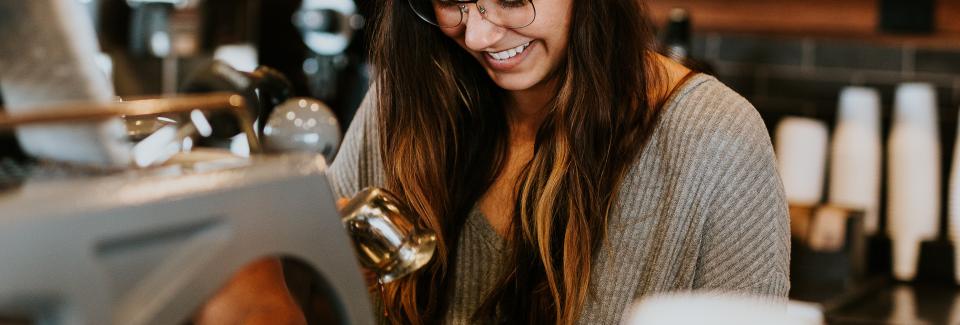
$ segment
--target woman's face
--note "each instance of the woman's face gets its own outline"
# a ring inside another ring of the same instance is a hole
[[[481,64],[495,83],[506,90],[516,91],[527,90],[544,82],[547,77],[559,64],[566,54],[572,0],[533,0],[536,7],[536,18],[529,26],[515,29],[504,28],[485,20],[474,3],[466,5],[468,12],[464,14],[463,23],[454,28],[440,28],[444,33],[453,39]],[[485,7],[495,7],[498,0],[483,0],[481,5],[485,2],[493,4]],[[511,49],[520,53],[508,58]]]

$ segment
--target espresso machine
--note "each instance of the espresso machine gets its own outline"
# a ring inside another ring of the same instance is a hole
[[[371,324],[374,314],[360,268],[392,267],[389,251],[365,257],[354,253],[368,243],[346,230],[324,171],[340,140],[340,131],[329,107],[311,98],[286,98],[269,114],[259,116],[256,107],[266,99],[241,92],[220,90],[151,98],[121,99],[115,96],[110,79],[95,63],[99,51],[92,21],[76,0],[39,0],[0,2],[0,86],[4,107],[0,112],[0,133],[15,135],[20,154],[0,153],[0,276],[0,323],[87,324],[168,324],[189,322],[196,311],[244,265],[267,256],[295,260],[309,267],[322,282],[336,323]],[[367,231],[365,241],[377,240],[386,231],[405,231],[423,247],[401,241],[376,245],[418,251],[415,263],[402,263],[406,273],[428,261],[432,250],[432,238],[409,223],[386,218],[387,228],[370,228],[379,213],[354,199],[355,214],[351,212],[350,231]],[[230,148],[200,146],[204,138],[216,137],[213,121],[232,118],[245,147],[243,155]],[[381,282],[404,275],[395,269],[383,269]],[[395,202],[385,205],[382,196],[365,199],[388,207],[402,204]]]

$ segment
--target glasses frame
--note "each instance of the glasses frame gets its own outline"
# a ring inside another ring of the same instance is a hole
[[[484,7],[479,4],[479,0],[449,0],[458,4],[460,10],[459,12],[461,17],[457,25],[449,26],[441,26],[438,24],[432,22],[418,11],[414,6],[413,2],[418,0],[407,0],[408,6],[415,15],[428,24],[441,28],[456,28],[463,25],[464,17],[463,19],[464,14],[468,12],[467,5],[473,3],[477,8],[479,13],[484,17],[487,11]],[[525,25],[517,27],[506,27],[488,20],[490,23],[503,28],[512,29],[518,29],[530,26],[537,18],[537,11],[533,0],[523,0],[530,4],[533,11],[533,18]]]

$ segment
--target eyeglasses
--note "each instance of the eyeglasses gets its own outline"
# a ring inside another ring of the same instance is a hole
[[[468,4],[473,3],[484,19],[498,26],[513,29],[526,27],[533,23],[536,17],[536,10],[532,0],[407,0],[410,6],[416,15],[428,23],[443,28],[453,28],[461,26],[464,16],[469,13]]]

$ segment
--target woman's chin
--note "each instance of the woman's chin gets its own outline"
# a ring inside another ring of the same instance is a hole
[[[495,83],[500,87],[505,90],[510,91],[520,91],[529,89],[533,87],[538,81],[533,78],[526,78],[522,76],[492,76]]]

